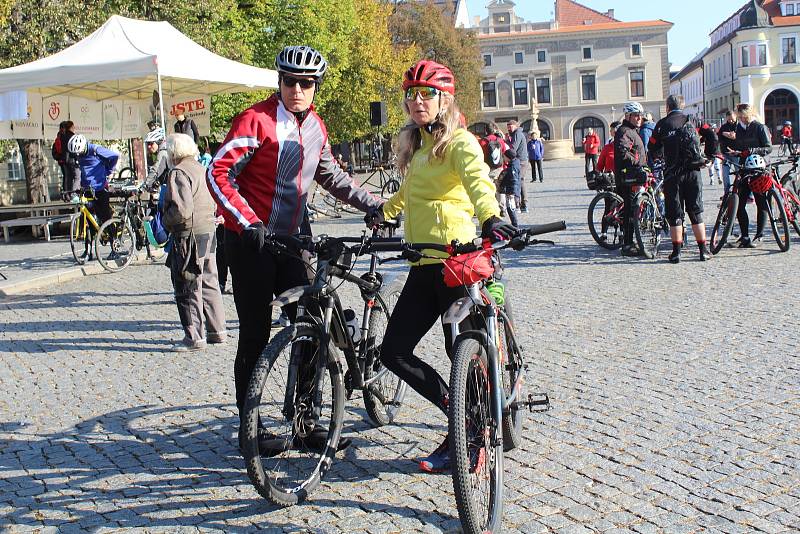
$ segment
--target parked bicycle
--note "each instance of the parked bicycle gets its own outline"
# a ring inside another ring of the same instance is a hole
[[[589,204],[588,213],[588,223],[590,232],[593,238],[601,247],[611,250],[619,249],[623,243],[623,232],[622,221],[624,205],[623,199],[614,192],[615,188],[614,177],[612,173],[598,173],[594,171],[589,173],[587,184],[589,188],[598,192]]]
[[[144,248],[148,259],[154,260],[158,259],[154,251],[164,247],[155,242],[149,222],[151,213],[155,205],[154,201],[143,184],[123,186],[114,194],[125,198],[122,207],[118,214],[107,221],[100,227],[95,244],[96,255],[98,260],[105,269],[111,272],[118,272],[130,265],[138,251]]]
[[[95,239],[100,229],[99,223],[95,215],[90,208],[94,198],[94,191],[90,189],[68,192],[64,194],[66,198],[71,198],[71,202],[77,206],[78,210],[71,218],[69,240],[72,254],[77,264],[82,265],[93,259],[93,252],[95,248]]]
[[[771,169],[775,186],[782,198],[788,221],[793,227],[796,233],[800,236],[800,197],[798,196],[797,181],[797,170],[799,157],[795,156],[793,159],[778,162],[771,165]],[[792,164],[789,169],[783,176],[779,176],[779,165],[786,163]]]
[[[732,169],[731,174],[735,176],[733,183],[727,192],[723,195],[710,239],[712,254],[718,254],[725,245],[731,233],[739,207],[739,190],[743,180],[747,180],[751,191],[755,195],[761,195],[765,196],[767,213],[772,231],[779,248],[783,253],[790,248],[789,225],[788,215],[784,203],[784,196],[781,190],[785,190],[775,176],[777,171],[769,171],[765,169],[746,169],[742,166],[733,162],[728,162]]]
[[[450,258],[444,261],[445,282],[454,287],[460,285],[467,287],[467,295],[453,303],[443,317],[443,322],[452,328],[454,341],[450,380],[449,415],[450,458],[455,497],[463,532],[469,534],[501,531],[504,503],[504,452],[519,446],[522,440],[523,408],[543,410],[549,408],[549,397],[543,393],[531,394],[524,398],[523,388],[526,366],[516,334],[510,299],[500,280],[499,251],[508,247],[519,251],[530,245],[553,242],[532,239],[537,235],[564,230],[567,225],[563,221],[524,228],[510,241],[490,244],[488,240],[475,239],[472,243],[443,245],[420,243],[399,245],[403,258],[414,261],[427,257],[422,250],[446,251]]]
[[[272,305],[283,306],[298,302],[296,322],[281,330],[267,346],[254,367],[245,401],[243,453],[251,482],[261,495],[277,505],[286,506],[302,501],[317,487],[332,463],[342,432],[344,400],[357,390],[361,391],[368,416],[376,427],[393,422],[404,401],[407,385],[386,369],[380,361],[381,344],[390,314],[403,286],[403,280],[377,272],[378,259],[372,241],[400,242],[393,238],[381,238],[374,232],[373,238],[295,237],[269,237],[266,245],[277,253],[300,256],[300,250],[307,250],[317,254],[316,274],[312,285],[289,289],[273,301]],[[344,309],[336,289],[344,282],[355,284],[359,288],[364,306],[359,328],[347,328],[355,322],[354,312]],[[352,274],[354,256],[371,254],[369,270],[360,277]],[[328,432],[325,448],[316,448],[305,441],[319,426]],[[269,450],[259,450],[259,426],[275,437]],[[342,352],[348,371],[342,375]]]

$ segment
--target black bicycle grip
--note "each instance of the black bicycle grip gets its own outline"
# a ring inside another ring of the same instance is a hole
[[[535,225],[531,225],[525,229],[525,233],[530,236],[538,235],[555,232],[562,231],[566,229],[566,224],[564,220],[548,223]]]

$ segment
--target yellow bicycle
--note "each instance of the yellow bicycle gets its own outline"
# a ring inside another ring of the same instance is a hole
[[[89,203],[94,200],[93,191],[88,190],[84,191],[76,191],[72,197],[71,202],[79,207],[78,211],[74,214],[71,220],[69,237],[71,250],[74,258],[78,265],[82,265],[93,259],[94,242],[100,228],[100,225],[96,217],[89,209]]]

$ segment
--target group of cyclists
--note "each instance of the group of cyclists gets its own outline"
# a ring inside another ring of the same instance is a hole
[[[623,245],[620,253],[624,256],[638,256],[643,254],[633,240],[634,198],[637,188],[646,183],[653,162],[663,161],[663,185],[665,218],[669,226],[672,250],[667,259],[672,263],[680,263],[684,240],[683,231],[684,219],[688,217],[699,251],[699,259],[704,262],[712,257],[707,241],[703,213],[703,187],[702,168],[718,167],[727,192],[731,186],[731,167],[736,164],[750,171],[764,171],[767,166],[763,157],[772,151],[769,133],[764,125],[756,120],[754,110],[747,104],[738,104],[736,112],[728,111],[726,121],[716,133],[708,124],[697,128],[683,111],[683,96],[671,94],[666,100],[667,114],[643,136],[645,115],[642,105],[636,101],[625,104],[623,121],[611,124],[612,140],[602,149],[597,166],[599,172],[613,173],[616,192],[623,200]],[[753,238],[749,238],[749,222],[746,206],[752,192],[744,180],[738,190],[741,200],[737,214],[741,230],[737,243],[742,248],[756,247],[761,243],[767,216],[767,209],[763,195],[755,194],[755,201],[758,209],[756,233]],[[607,213],[611,206],[606,206]]]

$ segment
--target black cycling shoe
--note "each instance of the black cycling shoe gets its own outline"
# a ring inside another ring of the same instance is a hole
[[[739,241],[738,248],[755,248],[755,246],[751,240],[747,237],[741,237]]]
[[[680,257],[681,253],[679,248],[677,251],[675,249],[668,257],[668,259],[670,263],[676,264],[680,262]]]
[[[258,448],[260,456],[265,457],[273,457],[290,449],[291,447],[287,439],[279,437],[263,428],[259,428],[258,433]],[[243,454],[244,436],[240,429],[239,436],[239,449]]]
[[[699,249],[700,255],[700,261],[707,261],[714,257],[713,256],[713,255],[709,249],[707,244],[705,243],[699,246],[700,250]]]
[[[627,257],[636,257],[641,255],[641,252],[637,246],[633,245],[624,245],[621,250],[621,255]]]
[[[327,446],[328,436],[328,430],[319,425],[315,425],[314,429],[304,438],[295,434],[292,447],[299,450],[307,450],[318,453],[324,453]],[[336,450],[341,451],[350,446],[351,440],[346,437],[340,437],[339,443]]]

